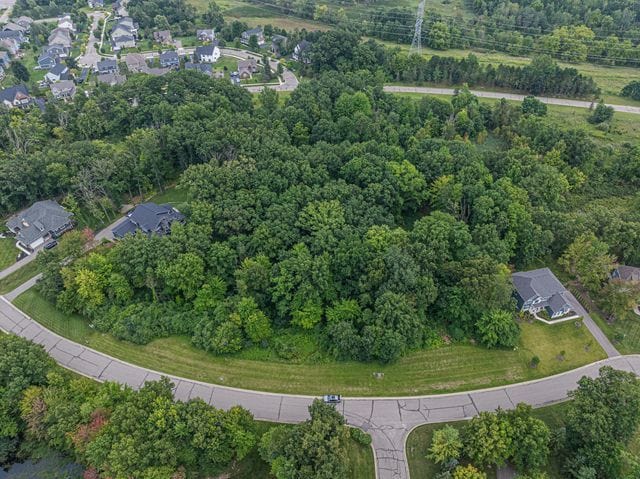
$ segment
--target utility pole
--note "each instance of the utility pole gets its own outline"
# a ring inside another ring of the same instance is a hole
[[[417,11],[414,35],[410,49],[410,53],[415,53],[420,55],[422,53],[421,48],[421,43],[422,27],[424,16],[425,0],[421,0],[418,6],[418,11]]]

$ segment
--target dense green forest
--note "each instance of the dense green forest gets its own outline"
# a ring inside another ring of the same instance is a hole
[[[464,90],[450,101],[427,97],[419,101],[383,94],[379,76],[347,61],[366,51],[367,43],[344,49],[313,64],[318,79],[302,83],[283,103],[273,91],[262,92],[255,107],[248,92],[224,82],[180,72],[162,77],[135,76],[121,87],[97,89],[90,98],[79,96],[70,104],[49,104],[45,113],[10,111],[2,131],[11,148],[2,154],[4,208],[12,210],[40,196],[62,196],[66,205],[107,214],[125,197],[138,195],[181,174],[178,185],[190,199],[180,207],[188,219],[167,237],[133,237],[85,256],[60,250],[41,255],[46,269],[39,289],[63,311],[83,313],[96,328],[137,343],[175,334],[190,336],[194,345],[217,354],[230,354],[252,345],[274,348],[283,359],[289,357],[288,345],[272,339],[275,331],[291,328],[320,338],[329,353],[339,359],[392,361],[408,351],[438,343],[444,331],[456,340],[474,338],[490,347],[511,346],[517,342],[509,265],[522,268],[550,255],[559,256],[578,238],[590,232],[606,237],[606,247],[622,261],[639,261],[639,241],[626,233],[638,227],[637,209],[626,206],[640,178],[637,147],[596,145],[584,130],[547,121],[544,106],[532,98],[517,106],[503,101],[489,107]],[[604,199],[620,200],[622,214],[613,217]],[[60,268],[61,259],[78,256],[77,261]]]
[[[331,477],[342,478],[348,475],[347,441],[353,436],[366,445],[372,439],[364,433],[351,434],[344,424],[344,418],[331,406],[316,400],[309,408],[311,419],[296,426],[282,426],[265,433],[265,427],[256,423],[248,411],[235,405],[226,411],[212,407],[199,398],[185,402],[174,400],[172,383],[166,378],[146,383],[137,391],[115,383],[100,384],[71,374],[55,364],[42,347],[21,338],[2,334],[0,338],[0,347],[3,353],[0,359],[0,466],[52,449],[85,466],[84,479],[113,478],[183,478],[215,477],[251,454],[257,457],[259,441],[260,454],[278,477],[295,477],[281,473],[292,470],[302,472],[306,478],[323,477],[321,472],[331,472]],[[289,445],[292,441],[296,444],[295,453]]]

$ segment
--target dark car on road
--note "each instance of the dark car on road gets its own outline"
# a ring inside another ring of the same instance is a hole
[[[49,250],[53,248],[58,245],[58,243],[55,239],[44,245],[44,249]]]
[[[337,404],[341,402],[341,396],[339,395],[333,394],[323,395],[323,400],[325,403],[332,404]]]

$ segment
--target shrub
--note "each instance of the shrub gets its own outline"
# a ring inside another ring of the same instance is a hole
[[[367,433],[358,428],[350,428],[350,434],[351,438],[357,442],[362,445],[367,446],[371,445],[372,441],[371,436]]]

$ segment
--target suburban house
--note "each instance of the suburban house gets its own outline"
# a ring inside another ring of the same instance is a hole
[[[88,0],[88,6],[93,9],[99,8],[103,8],[104,6],[104,0]]]
[[[3,80],[6,76],[4,68],[1,64],[0,66],[0,81]]]
[[[130,73],[147,73],[149,68],[145,58],[142,54],[136,53],[128,53],[125,58],[125,63]]]
[[[7,67],[8,67],[11,61],[9,55],[6,51],[0,51],[0,66]]]
[[[3,31],[18,31],[24,33],[22,34],[27,34],[29,29],[29,28],[18,24],[13,22],[10,22],[3,25],[2,28]]]
[[[210,76],[212,75],[213,69],[211,64],[203,63],[202,63],[185,62],[185,70],[195,70]]]
[[[166,68],[177,68],[180,64],[180,60],[178,54],[174,51],[169,51],[159,54],[159,60],[161,67]]]
[[[270,49],[273,54],[277,56],[281,56],[283,51],[286,49],[287,43],[287,37],[278,34],[274,34],[271,38],[271,47]]]
[[[155,234],[160,235],[170,234],[171,225],[174,221],[183,222],[184,217],[178,210],[167,204],[159,205],[149,202],[136,206],[132,211],[127,214],[127,219],[113,228],[112,232],[115,238],[122,239],[128,234],[135,234],[138,230],[147,235],[151,235]]]
[[[0,47],[4,48],[12,55],[17,55],[20,49],[21,43],[11,38],[0,38]]]
[[[162,31],[157,31],[153,32],[153,36],[154,42],[161,44],[165,44],[170,45],[173,43],[171,32],[168,30],[160,30]]]
[[[60,45],[65,48],[71,48],[72,44],[72,34],[71,30],[62,28],[55,28],[50,34],[48,38],[48,45]]]
[[[58,28],[67,29],[73,33],[77,32],[74,24],[69,14],[64,15],[58,19]]]
[[[101,74],[96,76],[95,78],[98,83],[103,83],[112,86],[123,84],[126,80],[126,76],[122,75],[118,73],[107,73]]]
[[[51,44],[43,47],[43,52],[56,58],[64,58],[68,56],[70,52],[70,48],[60,44]]]
[[[26,86],[22,84],[14,86],[1,90],[0,91],[0,104],[8,108],[26,108],[32,103],[33,99],[29,94]]]
[[[515,290],[515,297],[520,311],[535,313],[545,310],[552,319],[565,315],[571,311],[572,307],[567,297],[567,291],[549,268],[543,268],[524,272],[520,272],[512,274],[512,280]]]
[[[48,70],[53,68],[57,63],[57,58],[44,52],[37,60],[38,65],[38,69]]]
[[[252,77],[252,75],[258,71],[258,65],[255,59],[249,58],[251,59],[242,60],[238,61],[238,74],[241,79],[247,79]]]
[[[0,41],[8,40],[7,44],[11,42],[17,45],[17,49],[21,48],[23,43],[27,42],[27,39],[22,32],[16,31],[12,31],[8,30],[6,31],[0,31]]]
[[[114,50],[120,50],[124,48],[134,48],[136,45],[136,39],[137,27],[132,18],[125,16],[118,20],[118,21],[111,30],[112,46]]]
[[[99,74],[116,73],[118,69],[117,63],[115,59],[105,59],[97,62],[97,70]]]
[[[53,83],[62,80],[66,80],[70,78],[69,70],[67,66],[60,63],[56,63],[53,68],[50,69],[45,76],[45,78],[49,83]]]
[[[49,200],[35,202],[31,207],[11,217],[6,223],[8,229],[16,235],[16,247],[28,254],[32,253],[34,249],[41,245],[47,240],[56,238],[60,236],[65,232],[73,228],[73,223],[72,221],[73,213],[67,211],[55,201]]]
[[[128,35],[121,35],[123,36],[114,37],[112,40],[112,46],[113,50],[117,51],[126,48],[136,48],[136,42],[135,37]]]
[[[112,7],[115,14],[116,18],[127,17],[128,13],[123,0],[117,0],[113,2]]]
[[[220,57],[220,49],[218,48],[217,41],[209,45],[201,46],[196,47],[194,57],[198,62],[203,63],[215,63]]]
[[[31,17],[25,16],[21,16],[16,19],[14,19],[14,23],[15,23],[25,28],[29,31],[31,26],[31,25],[34,21]]]
[[[198,41],[206,43],[209,42],[213,42],[215,38],[215,31],[212,29],[198,29],[196,35]]]
[[[261,47],[265,45],[265,41],[264,34],[262,28],[258,27],[242,32],[241,37],[241,43],[245,45],[249,45],[250,40],[252,36],[256,37],[258,45]]]
[[[76,90],[75,83],[71,80],[61,80],[51,85],[51,90],[53,97],[59,100],[62,99],[71,99],[75,96]]]
[[[611,274],[611,279],[615,279],[623,281],[634,282],[640,282],[640,267],[636,267],[624,265],[618,265]]]
[[[301,42],[297,44],[292,55],[292,59],[299,62],[306,64],[311,64],[310,52],[312,44],[306,40],[302,40]]]

